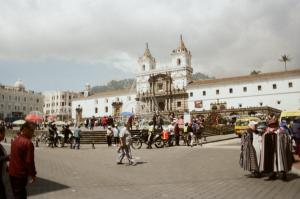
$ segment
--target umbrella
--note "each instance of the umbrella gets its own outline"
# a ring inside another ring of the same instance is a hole
[[[42,112],[38,111],[32,111],[27,115],[36,115],[43,116],[44,114]]]
[[[66,123],[62,121],[55,121],[53,124],[61,126],[64,125],[66,125]]]
[[[14,125],[22,125],[27,121],[23,120],[17,120],[12,123]]]
[[[130,116],[134,115],[134,113],[128,112],[121,112],[120,115],[123,116]]]
[[[25,118],[26,121],[35,122],[42,122],[43,120],[43,116],[42,115],[32,114],[28,114]]]
[[[49,115],[47,118],[48,121],[54,121],[56,118],[57,117],[53,115]]]

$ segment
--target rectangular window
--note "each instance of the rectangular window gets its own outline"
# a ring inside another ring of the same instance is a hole
[[[193,97],[193,92],[190,92],[190,97]]]
[[[247,87],[243,87],[243,92],[247,92]]]
[[[273,84],[273,89],[277,89],[277,85],[275,84]]]
[[[291,82],[288,83],[289,88],[292,88],[293,87],[293,83]]]
[[[262,90],[262,86],[260,85],[257,86],[258,91],[261,91]]]
[[[66,105],[64,104],[66,103],[62,102],[62,106]]]
[[[231,87],[229,90],[229,93],[233,93],[233,89]]]
[[[98,113],[98,108],[95,108],[95,113]]]
[[[203,96],[206,96],[206,91],[203,91]]]
[[[106,105],[105,110],[106,114],[108,111],[108,107]]]
[[[177,102],[177,107],[181,107],[181,102]]]
[[[216,91],[216,95],[219,95],[220,92],[218,88]]]

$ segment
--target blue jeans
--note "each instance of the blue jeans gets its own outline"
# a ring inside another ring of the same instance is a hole
[[[73,149],[77,148],[78,150],[80,147],[80,138],[79,137],[75,137],[75,143],[73,147]]]

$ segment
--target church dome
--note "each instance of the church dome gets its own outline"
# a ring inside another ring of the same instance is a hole
[[[25,86],[23,82],[21,81],[23,80],[20,80],[16,81],[14,86],[17,88],[21,89],[25,89]]]

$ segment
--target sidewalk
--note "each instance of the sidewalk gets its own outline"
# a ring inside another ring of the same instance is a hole
[[[203,144],[206,144],[216,142],[227,140],[232,139],[238,138],[239,137],[235,134],[229,134],[225,135],[221,135],[211,136],[206,137],[206,141],[203,142]]]

